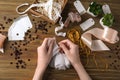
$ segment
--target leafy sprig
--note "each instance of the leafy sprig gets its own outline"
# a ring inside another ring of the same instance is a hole
[[[89,5],[90,7],[89,11],[91,12],[95,15],[99,15],[103,13],[102,6],[102,5],[95,2],[91,2],[93,3]]]
[[[113,24],[114,20],[114,16],[110,13],[111,14],[105,14],[102,21],[104,25],[111,27]]]

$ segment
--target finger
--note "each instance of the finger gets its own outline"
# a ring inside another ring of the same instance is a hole
[[[60,44],[59,44],[62,49],[65,53],[66,54],[70,53],[69,52],[69,49],[65,46],[66,45],[62,43]]]
[[[53,49],[55,40],[51,40],[51,42],[49,46],[48,53],[48,54],[52,54]]]
[[[66,43],[75,44],[73,43],[68,39],[66,39],[59,42],[60,43]]]
[[[67,46],[71,46],[76,45],[74,43],[67,39],[65,40],[64,40],[58,43],[60,44],[63,43],[61,44],[66,44]]]
[[[45,38],[42,44],[42,46],[47,46],[48,40],[48,38]]]
[[[39,52],[41,48],[41,46],[37,48],[37,52],[39,56],[40,53]]]

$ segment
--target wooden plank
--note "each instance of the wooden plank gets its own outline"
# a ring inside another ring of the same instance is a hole
[[[44,27],[48,30],[47,34],[42,30],[37,30],[39,31],[35,33],[35,26],[36,26],[41,22],[45,22],[39,18],[36,18],[30,15],[30,18],[33,24],[33,28],[26,34],[26,39],[25,41],[21,41],[15,42],[14,41],[10,42],[7,40],[5,42],[5,54],[0,54],[0,80],[31,80],[33,76],[36,67],[37,55],[37,47],[40,46],[40,45],[45,37],[50,37],[55,36],[54,32],[54,28],[58,25],[53,25],[49,23],[46,23],[48,24]],[[111,49],[111,51],[105,52],[93,52],[93,54],[96,54],[96,58],[95,58],[98,64],[98,67],[96,67],[93,55],[90,55],[89,58],[89,62],[86,66],[86,62],[88,58],[84,55],[81,55],[81,60],[90,76],[94,79],[92,80],[119,80],[120,78],[120,42],[119,42],[114,45],[106,43]],[[1,32],[7,36],[7,32],[14,19],[15,17],[16,19],[19,15],[15,12],[15,8],[19,5],[26,2],[31,3],[34,1],[32,0],[0,0],[0,24],[3,24],[4,28],[5,29],[0,28],[0,32]],[[71,66],[71,68],[65,71],[60,71],[49,68],[47,69],[45,73],[44,80],[79,80],[79,79],[74,69]],[[120,32],[120,22],[119,18],[120,14],[120,0],[96,0],[101,3],[103,3],[101,4],[107,3],[109,4],[113,14],[115,17],[115,23],[112,27]],[[69,0],[63,12],[62,16],[64,16],[63,19],[65,20],[67,16],[67,13],[71,11],[76,11],[75,7],[73,5],[73,1],[75,0]],[[15,46],[23,54],[19,55],[20,59],[15,59],[15,54],[14,50]],[[86,9],[88,9],[87,8],[89,4],[92,0],[81,0]],[[74,23],[74,24],[71,23],[69,28],[67,29],[62,30],[64,31],[68,31],[68,30],[77,26],[78,28],[79,24],[78,22],[78,24]],[[94,18],[96,22],[95,26],[93,27],[100,27],[99,21],[100,17],[96,18]],[[82,22],[91,17],[90,15],[85,14],[81,16],[83,17]],[[58,42],[61,40],[66,39],[61,37],[56,37]],[[109,66],[108,69],[105,69],[105,61],[103,60],[106,60],[106,62]],[[22,64],[19,64],[18,60],[22,60],[23,61]],[[12,19],[12,21],[8,22],[8,19]],[[19,69],[16,68],[17,64],[19,67]],[[24,66],[26,67],[24,68],[20,68]],[[120,35],[120,33],[119,32],[119,37]],[[31,34],[31,38],[30,36]]]

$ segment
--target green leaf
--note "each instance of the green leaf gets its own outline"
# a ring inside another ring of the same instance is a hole
[[[113,24],[114,20],[114,16],[111,14],[105,14],[102,21],[104,25],[111,27]]]
[[[96,2],[91,2],[93,3],[89,5],[90,7],[89,11],[93,13],[95,15],[99,15],[103,13],[102,6],[101,4],[97,4]]]

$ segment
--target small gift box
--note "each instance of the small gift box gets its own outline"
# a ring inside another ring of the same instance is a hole
[[[19,14],[23,14],[29,11],[30,12],[36,17],[39,17],[53,24],[55,24],[60,16],[61,13],[65,6],[67,2],[67,0],[35,0],[33,4],[29,5],[31,4],[25,3],[17,7],[16,10]],[[20,8],[24,7],[22,6],[29,6],[25,11],[21,12],[20,13]]]

